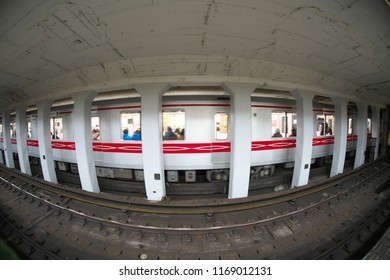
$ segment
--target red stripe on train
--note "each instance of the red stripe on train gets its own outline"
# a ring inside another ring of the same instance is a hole
[[[230,152],[230,142],[215,142],[211,143],[164,143],[163,146],[163,153],[166,154],[194,154],[207,153],[211,153]]]
[[[296,140],[294,139],[285,139],[283,140],[277,140],[257,141],[253,141],[252,144],[252,151],[256,151],[273,150],[280,149],[295,148],[296,146]]]
[[[59,141],[52,141],[52,147],[53,149],[70,150],[75,150],[75,142]]]
[[[163,143],[163,154],[195,154],[210,153],[231,152],[231,142],[213,142],[211,143]],[[109,143],[93,142],[93,151],[98,152],[125,153],[142,153],[142,143]],[[279,140],[253,141],[251,148],[252,151],[259,151],[283,149],[296,148],[296,139],[283,139]],[[75,150],[75,142],[56,141],[52,141],[52,149],[71,150]],[[321,137],[319,138],[313,138],[312,146],[316,146],[329,145],[334,144],[334,137]],[[39,147],[38,140],[28,140],[27,142],[28,146],[35,147]],[[355,141],[357,140],[357,135],[349,135],[347,139],[348,142]]]
[[[142,153],[142,144],[140,143],[104,143],[96,142],[94,143],[93,144],[93,151],[98,152],[123,153]]]
[[[322,137],[320,138],[313,138],[312,145],[313,146],[318,146],[334,144],[334,137]]]

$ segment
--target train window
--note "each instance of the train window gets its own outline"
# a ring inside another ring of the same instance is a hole
[[[326,135],[328,136],[333,135],[334,125],[334,117],[333,115],[317,114],[317,130],[316,135],[318,136],[322,136]]]
[[[141,140],[141,119],[140,112],[122,112],[121,115],[121,139],[124,140]]]
[[[99,117],[91,117],[91,126],[92,140],[95,141],[100,140],[100,121]]]
[[[10,125],[10,132],[11,138],[15,138],[17,137],[16,132],[16,122],[11,122]],[[30,138],[31,138],[31,122],[27,122],[27,126],[28,128],[27,133],[27,137]]]
[[[348,135],[354,134],[353,133],[353,119],[352,117],[348,117]]]
[[[228,137],[228,117],[227,113],[216,113],[214,116],[214,123],[215,139],[218,140],[226,140]]]
[[[297,120],[296,113],[284,112],[272,112],[272,129],[271,134],[272,132],[272,137],[296,137],[297,131]]]
[[[163,113],[163,140],[184,140],[185,138],[185,112],[183,111],[166,111],[164,112]]]
[[[368,118],[367,121],[367,133],[370,133],[368,134],[372,133],[372,123],[371,118]]]
[[[32,136],[31,121],[27,121],[27,137],[29,138],[33,137]]]
[[[10,132],[11,138],[16,138],[16,122],[11,122],[10,125]]]
[[[326,130],[326,135],[330,136],[334,134],[334,124],[335,126],[334,120],[334,116],[332,115],[326,115],[325,118],[327,125],[328,123],[328,128]]]
[[[63,139],[63,120],[62,118],[52,117],[50,120],[51,135],[52,139],[61,140]]]

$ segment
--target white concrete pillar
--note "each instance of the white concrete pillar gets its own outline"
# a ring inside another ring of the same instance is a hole
[[[93,153],[91,129],[91,105],[93,100],[97,94],[96,92],[89,92],[85,93],[78,93],[73,95],[72,97],[74,101],[73,128],[75,137],[76,155],[79,173],[82,189],[91,192],[99,193],[100,191],[97,178]]]
[[[368,107],[366,103],[362,102],[356,102],[357,108],[358,108],[357,129],[357,134],[358,136],[356,148],[356,153],[354,165],[354,169],[364,164],[365,157],[365,153],[367,141],[367,111]]]
[[[296,141],[295,160],[293,176],[291,184],[291,188],[308,184],[312,153],[313,129],[314,126],[313,121],[313,99],[315,95],[314,93],[304,90],[294,90],[290,93],[295,97],[296,101],[297,115],[297,134]]]
[[[6,163],[4,161],[4,147],[3,142],[0,142],[0,163],[2,164]],[[3,118],[3,114],[4,113],[0,112],[1,124],[0,122],[1,126],[1,130],[2,134],[4,132],[4,128],[3,124],[4,122]],[[3,135],[1,135],[1,138],[3,138]]]
[[[377,106],[371,106],[372,112],[372,138],[375,138],[376,146],[375,145],[374,156],[374,160],[378,158],[379,151],[380,135],[380,108]]]
[[[6,166],[9,168],[15,168],[15,167],[12,148],[10,130],[10,111],[8,110],[3,110],[3,143]]]
[[[0,163],[2,164],[6,163],[4,161],[4,147],[3,142],[0,142]],[[1,138],[3,138],[4,126],[3,112],[0,112],[1,120],[1,131],[2,133]]]
[[[53,157],[52,148],[50,129],[50,117],[52,101],[50,100],[45,100],[38,103],[37,106],[38,116],[37,120],[39,147],[40,158],[41,164],[44,180],[54,183],[57,183],[57,179]]]
[[[230,114],[230,126],[229,130],[231,146],[230,167],[229,188],[228,199],[238,198],[247,197],[249,189],[250,170],[251,158],[252,123],[251,110],[251,95],[256,88],[256,84],[251,84],[231,82],[222,83],[222,87],[230,94],[231,105]]]
[[[344,98],[340,97],[332,97],[333,102],[335,105],[335,120],[334,135],[333,156],[332,165],[330,175],[331,177],[339,174],[343,173],[344,168],[346,151],[348,130],[348,115],[347,110],[348,100]]]
[[[381,155],[384,156],[390,154],[390,141],[389,137],[390,129],[390,102],[386,107],[383,113],[382,119],[383,125],[383,134],[382,132],[383,138],[383,145],[381,148]]]
[[[162,139],[162,123],[161,102],[162,96],[169,88],[171,84],[163,83],[157,83],[153,84],[139,84],[134,86],[137,91],[141,96],[141,107],[142,145],[143,167],[146,192],[148,200],[161,200],[166,194],[163,154]]]
[[[3,143],[0,143],[0,164],[4,164],[4,158],[3,149],[4,151]]]
[[[27,144],[27,133],[28,131],[26,119],[26,106],[20,106],[15,109],[16,115],[16,125],[17,147],[20,167],[21,172],[30,175],[32,175],[30,166],[29,159]]]

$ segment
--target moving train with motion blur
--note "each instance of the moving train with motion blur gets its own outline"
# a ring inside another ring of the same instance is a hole
[[[192,183],[228,181],[230,161],[230,99],[228,94],[218,88],[194,89],[173,88],[163,95],[161,108],[162,120],[163,157],[167,183]],[[137,93],[129,91],[99,94],[92,103],[91,118],[91,136],[96,169],[98,177],[138,182],[143,182],[141,98]],[[251,180],[272,176],[275,172],[275,167],[290,168],[294,166],[297,126],[297,120],[295,99],[287,91],[254,91],[252,98],[252,129]],[[53,155],[58,170],[63,172],[78,173],[75,149],[75,136],[73,130],[73,105],[71,99],[59,101],[53,104],[50,124],[51,128]],[[334,106],[329,98],[316,96],[313,101],[313,117],[314,121],[312,163],[316,161],[320,162],[332,156],[334,140],[335,115]],[[37,129],[37,108],[29,108],[27,112],[28,134],[28,149],[31,163],[36,165],[39,160]],[[357,142],[356,128],[357,108],[351,101],[348,106],[348,129],[347,156],[353,157]],[[17,154],[16,139],[16,125],[11,113],[11,133],[13,152]],[[368,116],[368,136],[371,131],[370,111]]]

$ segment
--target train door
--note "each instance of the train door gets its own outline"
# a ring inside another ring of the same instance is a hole
[[[230,154],[228,151],[230,150],[229,127],[229,113],[225,108],[220,110],[213,110],[211,115],[213,126],[212,124],[211,139],[211,158],[212,164],[222,164],[230,162]]]

